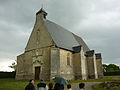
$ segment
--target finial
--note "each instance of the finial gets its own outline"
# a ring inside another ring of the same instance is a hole
[[[42,7],[43,9],[43,4],[41,5]]]

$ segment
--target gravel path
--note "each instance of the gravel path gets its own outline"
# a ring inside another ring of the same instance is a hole
[[[85,90],[92,90],[92,85],[99,83],[102,83],[100,82],[85,82]],[[77,84],[73,84],[72,86],[72,90],[79,90],[79,89],[78,85],[79,87],[78,82]],[[66,88],[65,90],[67,90]]]

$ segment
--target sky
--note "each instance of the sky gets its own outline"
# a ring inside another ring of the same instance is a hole
[[[82,37],[89,47],[89,48],[95,50],[97,54],[98,53],[102,53],[103,63],[107,64],[111,64],[109,63],[120,65],[120,47],[119,49],[120,43],[120,0],[0,0],[0,71],[10,71],[14,70],[8,67],[9,66],[16,60],[16,57],[24,52],[26,45],[35,22],[36,12],[40,10],[42,6],[48,14],[46,18],[58,24],[72,32]]]

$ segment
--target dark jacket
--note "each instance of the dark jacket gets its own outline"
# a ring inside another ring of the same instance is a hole
[[[56,83],[54,89],[55,90],[63,90],[63,87],[58,83]]]
[[[29,83],[25,88],[25,90],[35,90],[35,88],[33,84],[31,83]]]
[[[41,82],[37,84],[37,89],[40,90],[48,90],[48,88],[46,84],[47,83]]]
[[[44,83],[39,83],[38,82],[37,87],[41,87],[46,88],[46,84]]]

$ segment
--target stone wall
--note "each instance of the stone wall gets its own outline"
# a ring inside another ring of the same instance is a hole
[[[27,44],[25,50],[25,51],[29,51],[37,48],[43,48],[47,47],[55,45],[54,44],[54,43],[48,31],[47,30],[47,29],[44,23],[44,19],[43,19],[41,14],[37,14],[39,15],[36,15],[36,21],[33,29]]]
[[[33,52],[27,52],[17,57],[17,65],[18,63],[16,74],[16,79],[34,79],[33,74],[32,67],[31,62],[32,64],[32,57],[31,59],[32,53]]]
[[[102,64],[102,60],[100,59],[96,59],[97,66],[98,78],[102,78],[103,77],[103,73]]]
[[[26,52],[22,55],[18,56],[17,60],[18,66],[17,68],[16,79],[34,79],[35,77],[35,68],[36,66],[40,66],[41,68],[40,75],[40,79],[49,80],[50,80],[50,48],[48,47],[49,48],[44,48],[30,51]]]
[[[74,79],[73,65],[73,57],[72,52],[66,50],[60,49],[60,76],[64,77],[65,79],[70,80]]]
[[[86,58],[87,62],[88,74],[88,78],[93,79],[97,79],[98,78],[97,65],[95,54],[92,56],[87,56]]]
[[[81,64],[80,57],[80,53],[74,53],[73,56],[73,67],[75,80],[80,79],[82,79],[81,70]]]
[[[97,68],[96,57],[94,53],[93,57],[94,63],[94,67],[95,79],[98,79],[98,73]]]
[[[50,73],[51,75],[50,76],[51,78],[49,79],[52,79],[52,77],[60,76],[60,49],[58,48],[51,48],[51,55],[50,53],[51,57],[50,67],[51,65]]]
[[[88,70],[88,78],[90,79],[94,79],[95,78],[95,74],[94,70],[95,72],[94,67],[94,62],[93,58],[94,60],[93,56],[89,56],[91,57],[86,57],[87,64]]]
[[[85,55],[83,49],[83,47],[81,47],[80,56],[81,66],[81,70],[82,80],[87,80],[87,64]]]
[[[40,76],[41,74],[41,79],[48,80],[50,80],[50,48],[49,47],[47,48],[43,48],[43,57],[42,61],[43,61],[41,65],[42,71],[41,69],[41,73]]]
[[[16,79],[23,79],[21,78],[25,79],[34,78],[35,74],[35,67],[40,66],[41,68],[40,74],[40,78],[48,80],[50,79],[50,49],[53,45],[54,47],[54,43],[44,24],[44,19],[42,18],[42,14],[38,14],[37,16],[36,14],[36,21],[33,29],[31,34],[24,52],[23,55],[19,55],[17,59],[18,65],[17,73],[16,75]]]
[[[23,79],[24,77],[24,61],[25,63],[24,58],[24,54],[20,54],[22,55],[17,56],[17,64],[16,73],[16,77],[14,78],[19,79]]]

